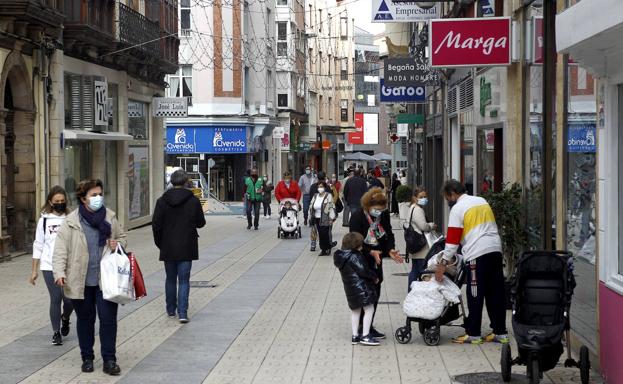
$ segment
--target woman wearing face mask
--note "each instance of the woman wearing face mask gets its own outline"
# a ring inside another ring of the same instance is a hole
[[[330,255],[330,251],[332,247],[331,236],[331,231],[332,225],[337,216],[336,213],[332,195],[328,191],[331,189],[325,181],[318,182],[317,188],[318,192],[311,198],[309,216],[311,217],[312,223],[316,228],[318,236],[319,243],[321,250],[319,256],[323,256]],[[315,240],[311,240],[311,248],[315,249],[316,244]]]
[[[292,179],[291,171],[286,171],[283,176],[283,180],[280,181],[275,188],[275,196],[278,202],[280,202],[284,199],[288,198],[295,199],[298,203],[301,198],[301,191],[296,181]]]
[[[381,188],[375,187],[367,191],[361,199],[361,209],[353,212],[349,222],[350,228],[350,232],[358,232],[364,237],[363,252],[369,267],[375,271],[378,277],[379,281],[376,285],[377,295],[375,306],[375,312],[381,292],[381,286],[383,279],[382,258],[390,257],[397,263],[403,263],[404,261],[399,253],[395,248],[395,240],[390,221],[390,214],[387,209],[387,197]],[[372,326],[370,330],[370,336],[377,339],[384,339],[385,335],[378,331]]]
[[[118,244],[126,246],[126,235],[113,211],[104,207],[103,184],[100,180],[84,180],[78,186],[76,194],[80,203],[79,207],[67,216],[58,233],[54,249],[53,270],[56,284],[63,288],[65,296],[72,300],[77,317],[77,330],[82,360],[82,372],[93,372],[94,368],[93,363],[95,356],[93,351],[96,313],[99,319],[99,334],[104,372],[110,375],[119,375],[121,370],[116,361],[117,310],[118,304],[103,299],[100,283],[100,263],[105,247],[115,250]]]
[[[65,190],[59,186],[54,186],[49,192],[36,227],[35,239],[33,247],[32,273],[29,281],[34,286],[38,276],[38,271],[41,270],[50,298],[49,314],[53,332],[52,345],[63,345],[62,337],[68,335],[70,330],[70,316],[73,310],[73,305],[70,299],[63,295],[63,290],[54,283],[52,263],[55,243],[58,231],[65,219],[68,212],[67,205],[67,196]]]
[[[409,227],[409,221],[415,231],[422,234],[433,231],[438,227],[433,222],[427,222],[424,210],[423,208],[428,204],[428,196],[426,191],[421,187],[416,187],[413,193],[412,200],[406,219],[405,227]],[[415,253],[410,253],[409,255],[412,265],[411,271],[408,278],[408,290],[410,290],[410,286],[412,282],[417,280],[422,272],[426,267],[425,258],[429,250],[429,246],[425,245],[422,249]]]

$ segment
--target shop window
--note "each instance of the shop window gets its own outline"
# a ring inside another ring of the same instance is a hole
[[[181,36],[191,36],[191,8],[190,10],[191,4],[191,0],[180,0],[180,32]]]
[[[106,78],[99,76],[90,76],[67,73],[64,74],[64,111],[65,129],[107,130],[112,131],[118,131],[118,123],[116,119],[118,96],[118,88],[116,84],[109,83],[105,83]]]
[[[283,57],[288,55],[287,29],[287,22],[277,22],[277,56]]]
[[[342,99],[340,102],[340,116],[341,122],[348,122],[348,100],[346,99]]]
[[[92,177],[92,162],[93,156],[92,143],[89,141],[83,141],[67,140],[65,143],[63,156],[64,186],[68,196],[68,203],[70,207],[77,207],[79,203],[76,194],[76,189],[81,180],[84,180]]]
[[[129,150],[128,169],[129,211],[128,216],[130,220],[146,216],[150,214],[150,200],[149,159],[149,147],[146,145],[130,145]]]
[[[128,105],[129,131],[129,134],[133,136],[135,140],[145,140],[149,139],[148,119],[147,110],[148,112],[147,104],[141,102],[129,100]]]

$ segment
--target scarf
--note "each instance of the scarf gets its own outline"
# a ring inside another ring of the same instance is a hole
[[[111,224],[106,221],[106,209],[103,205],[98,211],[94,212],[87,209],[83,204],[79,204],[79,213],[90,226],[98,229],[99,237],[98,246],[104,246],[108,238],[110,238],[112,232],[111,229]]]
[[[369,244],[367,245],[375,246],[379,244],[378,240],[382,238],[386,234],[383,228],[380,223],[381,217],[383,215],[380,215],[373,221],[370,215],[366,211],[365,215],[368,222],[370,226],[368,230],[368,234],[364,240],[364,243]]]

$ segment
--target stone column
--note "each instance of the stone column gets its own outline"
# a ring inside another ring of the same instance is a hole
[[[8,222],[6,214],[6,168],[5,170],[6,159],[4,139],[6,134],[6,124],[5,120],[9,111],[1,107],[0,108],[0,262],[10,260],[10,244],[11,238],[8,234]]]

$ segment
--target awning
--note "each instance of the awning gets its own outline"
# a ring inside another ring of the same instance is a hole
[[[64,140],[97,140],[120,141],[128,141],[134,139],[132,135],[115,132],[102,132],[79,130],[63,130],[63,133],[62,133]]]
[[[393,160],[393,156],[385,153],[380,153],[372,156],[373,157],[378,160],[380,161],[384,161]]]

